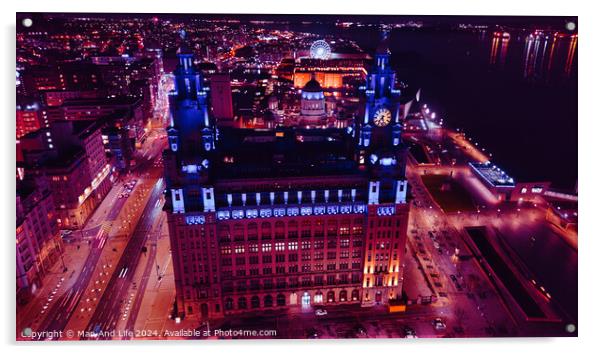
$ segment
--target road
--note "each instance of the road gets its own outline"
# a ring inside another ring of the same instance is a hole
[[[83,267],[77,276],[77,280],[69,290],[56,300],[55,304],[51,308],[46,317],[39,327],[39,331],[51,332],[63,330],[74,312],[85,290],[93,275],[94,270],[102,252],[102,248],[106,241],[106,233],[99,227],[97,236],[89,243],[90,252]],[[70,274],[71,277],[77,272],[74,270]]]
[[[162,171],[161,166],[157,164],[165,143],[163,136],[156,131],[152,131],[142,150],[143,151],[140,161],[133,170],[132,174],[141,180],[140,184],[149,183],[153,185],[150,196],[138,222],[116,266],[104,292],[101,297],[85,330],[91,333],[95,330],[110,331],[114,330],[121,319],[123,305],[126,300],[128,291],[133,285],[133,277],[142,253],[142,249],[146,242],[156,220],[163,210],[157,206],[165,188],[163,180],[160,176]]]
[[[161,217],[157,230],[151,234],[150,244],[150,248],[148,252],[148,258],[138,289],[135,294],[134,300],[131,304],[131,310],[129,316],[126,315],[127,321],[125,328],[126,335],[121,339],[131,339],[130,333],[134,333],[135,325],[142,302],[148,283],[149,278],[154,275],[153,271],[156,267],[157,274],[159,271],[157,263],[156,265],[157,247],[157,243],[158,235],[161,231],[164,219]],[[154,206],[160,210],[162,207],[162,202]]]
[[[134,271],[142,254],[143,247],[152,228],[154,222],[162,210],[156,207],[157,202],[162,194],[164,189],[163,181],[159,180],[151,191],[151,195],[142,213],[142,216],[135,229],[126,247],[104,292],[86,329],[86,331],[92,332],[99,329],[103,331],[112,331],[116,326],[120,318],[122,305],[127,298],[127,294],[132,282]]]

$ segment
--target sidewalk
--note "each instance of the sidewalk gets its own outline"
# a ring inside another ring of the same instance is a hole
[[[156,261],[160,268],[161,280],[158,279],[155,270],[149,278],[146,290],[144,294],[134,328],[136,330],[156,332],[162,337],[164,331],[168,329],[171,330],[194,328],[198,326],[198,321],[183,321],[178,325],[170,317],[175,299],[175,286],[171,256],[169,235],[167,222],[164,221],[157,243],[157,248]]]
[[[128,298],[123,300],[124,302],[120,310],[120,318],[116,326],[117,330],[123,332],[124,329],[133,330],[139,329],[134,325],[143,307],[143,299],[149,287],[151,280],[156,279],[158,271],[156,268],[159,263],[157,256],[157,252],[158,239],[162,231],[158,228],[165,223],[165,214],[161,213],[154,221],[150,232],[145,244],[148,251],[142,255],[134,271],[134,275],[132,279],[132,283],[129,288]],[[162,207],[161,203],[158,207]]]
[[[51,307],[66,291],[72,287],[77,278],[77,271],[82,268],[90,252],[90,247],[86,242],[76,241],[74,243],[64,244],[63,262],[67,268],[67,272],[63,272],[63,265],[60,259],[54,264],[43,280],[43,285],[36,293],[32,299],[26,304],[21,306],[17,306],[17,332],[26,327],[36,330],[43,321]],[[47,301],[52,294],[52,302]],[[48,303],[48,308],[44,310],[43,307]],[[53,296],[52,291],[57,291]]]

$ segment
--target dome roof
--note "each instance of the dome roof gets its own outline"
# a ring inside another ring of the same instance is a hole
[[[319,82],[314,78],[311,79],[311,80],[307,82],[303,89],[304,92],[322,92],[323,90]]]

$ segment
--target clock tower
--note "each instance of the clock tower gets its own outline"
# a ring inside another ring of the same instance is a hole
[[[406,199],[408,185],[405,176],[405,165],[407,150],[401,138],[402,124],[400,117],[401,92],[396,85],[396,76],[390,65],[390,51],[388,45],[388,31],[383,31],[375,56],[375,61],[367,78],[363,96],[364,105],[356,123],[357,131],[357,161],[366,174],[368,179],[367,192],[368,197],[366,230],[369,237],[366,242],[362,299],[362,306],[371,306],[386,303],[390,305],[402,302],[402,295],[404,247],[406,240],[409,211],[410,206]]]
[[[388,46],[389,33],[386,29],[381,32],[381,40],[376,51],[374,64],[367,78],[365,88],[363,88],[363,112],[359,115],[358,128],[358,162],[364,166],[377,165],[385,158],[388,163],[390,157],[396,165],[400,165],[401,170],[396,173],[403,176],[405,170],[405,148],[401,139],[402,125],[400,114],[401,91],[396,85],[396,75],[390,64],[390,57],[391,53]]]

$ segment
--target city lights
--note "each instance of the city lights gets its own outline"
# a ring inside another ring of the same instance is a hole
[[[546,132],[540,124],[529,137],[540,114],[550,121],[572,120],[573,103],[563,91],[577,71],[577,17],[542,18],[540,28],[520,18],[399,16],[139,14],[17,13],[16,53],[16,262],[17,340],[123,340],[356,338],[531,337],[576,336],[576,297],[563,289],[576,290],[578,197],[575,189],[558,185],[573,178],[571,161],[554,148],[573,149],[572,140],[543,144]],[[534,153],[563,157],[566,168],[549,168],[547,159],[531,159]],[[522,102],[516,95],[532,98],[529,107],[512,107],[513,117],[507,115],[509,102]],[[439,45],[459,38],[471,38],[460,51]],[[549,108],[546,90],[565,98]]]

